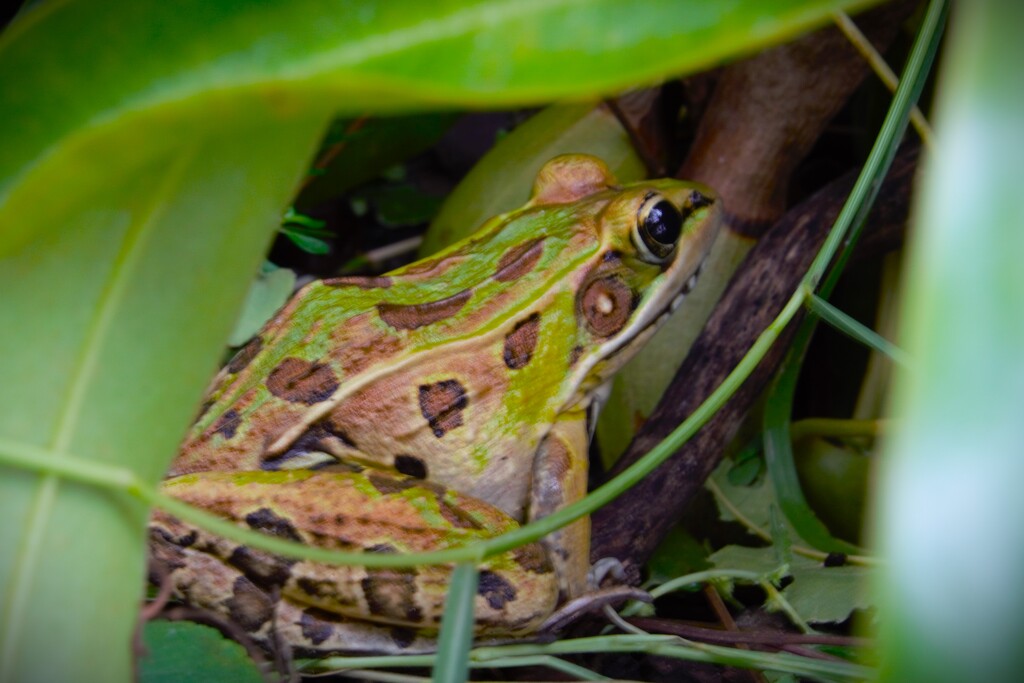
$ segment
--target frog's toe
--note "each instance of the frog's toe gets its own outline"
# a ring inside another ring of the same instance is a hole
[[[606,579],[610,579],[615,584],[623,584],[629,582],[627,570],[625,566],[618,558],[610,557],[605,557],[599,559],[592,565],[587,574],[587,583],[589,591],[595,591],[600,590],[602,584]]]

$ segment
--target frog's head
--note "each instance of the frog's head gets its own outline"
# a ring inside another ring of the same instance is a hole
[[[670,179],[653,180],[620,185],[602,161],[588,155],[563,155],[548,162],[538,174],[530,204],[536,206],[573,203],[577,233],[569,239],[579,245],[573,252],[581,257],[570,280],[575,294],[576,344],[573,351],[574,401],[585,396],[623,365],[649,338],[692,289],[721,222],[721,202],[711,190],[699,184]]]

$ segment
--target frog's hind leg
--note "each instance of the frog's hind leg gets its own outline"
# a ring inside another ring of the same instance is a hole
[[[202,472],[171,478],[163,484],[166,493],[250,529],[314,547],[368,553],[422,552],[457,547],[492,537],[519,526],[505,512],[474,498],[429,482],[369,469],[357,472],[299,470],[239,472]],[[278,556],[211,533],[158,511],[150,523],[153,555],[166,557],[173,587],[191,603],[222,613],[257,635],[264,627],[265,603],[277,594],[282,598],[273,608],[289,616],[276,619],[275,632],[296,635],[296,645],[309,646],[308,637],[298,638],[303,628],[310,629],[310,618],[319,615],[318,628],[327,633],[326,625],[354,620],[375,622],[378,626],[437,632],[452,571],[452,565],[384,568],[327,564]],[[533,631],[554,609],[557,596],[555,575],[543,549],[535,543],[487,559],[482,565],[476,604],[477,634],[503,637]]]
[[[348,618],[328,611],[291,601],[263,588],[238,569],[213,556],[194,548],[178,546],[160,532],[151,529],[150,547],[155,561],[163,563],[170,573],[169,577],[178,595],[190,604],[207,609],[241,629],[246,635],[268,647],[283,644],[308,652],[389,653],[413,654],[430,652],[436,649],[436,638],[427,631]]]

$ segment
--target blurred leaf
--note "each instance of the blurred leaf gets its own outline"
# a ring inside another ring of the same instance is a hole
[[[1024,498],[1021,494],[1024,390],[1024,321],[1020,306],[1024,296],[1024,198],[1019,181],[1024,175],[1024,95],[1018,65],[1024,62],[1024,45],[1018,28],[1024,23],[1023,3],[981,0],[956,4],[938,90],[935,118],[937,146],[926,167],[915,213],[906,268],[907,282],[901,343],[914,360],[916,371],[898,373],[894,391],[894,412],[901,416],[901,428],[887,443],[879,478],[881,502],[875,527],[888,563],[880,586],[884,681],[1017,681],[1024,669],[1024,593],[1019,570],[1024,564]]]
[[[228,345],[235,347],[240,346],[257,333],[276,311],[282,307],[294,291],[296,276],[292,270],[270,266],[270,270],[264,270],[253,280],[234,330],[227,341]]]
[[[264,683],[263,677],[242,646],[224,636],[217,630],[207,626],[185,621],[156,620],[147,622],[143,628],[143,642],[149,654],[139,658],[139,680],[143,683],[178,683],[182,681],[214,680],[223,683]]]

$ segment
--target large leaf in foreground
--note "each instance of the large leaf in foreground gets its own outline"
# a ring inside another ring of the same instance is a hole
[[[885,681],[1017,681],[1024,669],[1024,592],[1019,575],[1024,560],[1024,499],[1019,488],[1024,475],[1022,406],[1024,402],[1024,316],[1020,305],[1024,294],[1024,198],[1019,187],[1024,156],[1024,94],[1017,67],[1024,58],[1018,27],[1024,22],[1024,4],[978,0],[956,5],[936,108],[936,147],[924,175],[907,265],[908,278],[902,334],[914,365],[898,377],[894,404],[904,423],[889,445],[881,472],[882,508],[876,523],[887,565],[880,591]]]

